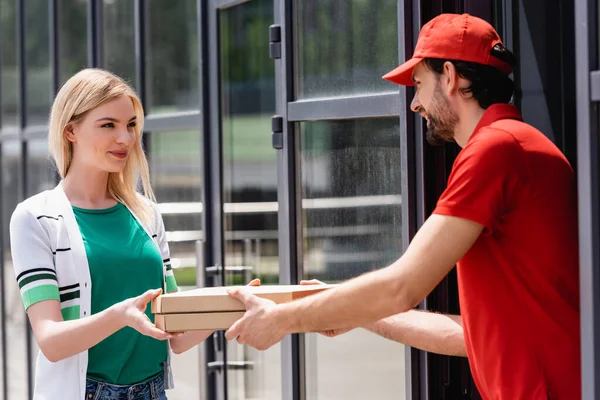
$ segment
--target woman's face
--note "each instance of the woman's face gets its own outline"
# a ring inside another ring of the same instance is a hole
[[[136,142],[135,126],[137,122],[132,101],[129,97],[123,96],[107,102],[88,112],[82,120],[68,125],[65,133],[68,140],[72,142],[73,150],[73,156],[72,165],[84,165],[106,172],[121,172],[125,167],[129,156]]]

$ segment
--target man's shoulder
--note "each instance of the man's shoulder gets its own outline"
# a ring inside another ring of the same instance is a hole
[[[516,157],[520,157],[524,151],[521,142],[520,135],[511,130],[505,129],[502,127],[490,125],[480,129],[469,141],[465,147],[461,151],[458,158],[465,159],[495,159],[504,160],[508,162]]]

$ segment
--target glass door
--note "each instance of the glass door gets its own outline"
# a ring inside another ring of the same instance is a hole
[[[279,284],[278,242],[277,155],[271,144],[271,118],[275,110],[275,89],[274,64],[269,55],[269,27],[273,22],[273,0],[243,0],[212,2],[209,10],[209,34],[212,71],[210,92],[213,122],[211,136],[214,141],[213,151],[218,151],[219,164],[218,193],[213,194],[214,207],[220,207],[218,221],[211,231],[219,237],[220,246],[214,248],[221,283],[225,285],[244,285],[254,278],[260,278],[263,284]],[[217,399],[281,399],[281,372],[280,347],[276,346],[264,352],[224,339],[223,332],[218,332],[216,361],[211,371],[217,375]]]
[[[260,278],[263,284],[275,284],[279,282],[277,200],[277,167],[276,151],[271,145],[271,119],[275,106],[274,63],[269,57],[269,27],[273,21],[273,0],[253,0],[218,11],[220,44],[222,156],[223,163],[224,241],[224,264],[232,268],[225,268],[225,285],[247,284],[254,277]],[[276,345],[267,351],[261,352],[236,342],[227,342],[227,396],[229,400],[258,399],[281,399],[280,358],[280,346]]]

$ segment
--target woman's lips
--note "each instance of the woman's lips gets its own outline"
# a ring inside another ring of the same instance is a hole
[[[120,159],[124,159],[127,157],[128,153],[127,151],[111,151],[109,153],[116,157]]]

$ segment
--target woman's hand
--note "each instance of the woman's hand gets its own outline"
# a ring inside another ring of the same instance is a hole
[[[120,318],[124,325],[132,328],[144,335],[152,337],[159,340],[164,340],[171,339],[179,335],[165,332],[159,329],[153,324],[145,313],[148,303],[158,296],[162,293],[162,289],[155,289],[147,291],[141,295],[133,298],[128,299],[116,304],[115,308],[119,314]]]

